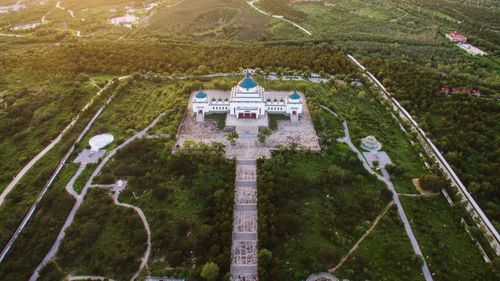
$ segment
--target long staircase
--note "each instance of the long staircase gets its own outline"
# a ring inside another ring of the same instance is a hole
[[[256,172],[257,168],[255,159],[237,160],[236,170],[234,217],[233,225],[232,244],[231,281],[258,281],[257,266],[258,238],[257,227],[257,189]]]

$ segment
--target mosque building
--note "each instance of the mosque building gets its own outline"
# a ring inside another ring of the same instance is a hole
[[[278,97],[266,92],[263,87],[259,86],[252,77],[247,75],[236,85],[226,97],[218,96],[211,97],[202,91],[197,92],[192,101],[192,108],[193,112],[196,116],[197,121],[203,121],[205,114],[218,113],[226,113],[238,119],[259,119],[269,114],[281,114],[289,116],[292,121],[298,121],[303,109],[302,95],[295,91],[289,94]]]

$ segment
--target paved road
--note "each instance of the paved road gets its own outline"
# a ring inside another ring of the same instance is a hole
[[[67,279],[69,281],[77,281],[84,280],[82,281],[95,280],[100,280],[102,281],[106,280],[111,281],[116,281],[114,280],[106,277],[98,276],[68,276]]]
[[[56,138],[28,163],[21,170],[9,184],[4,190],[0,196],[0,206],[2,206],[5,200],[8,195],[31,168],[47,153],[56,145],[61,141],[64,136],[70,129],[74,127],[77,122],[80,118],[83,112],[85,112],[94,102],[96,97],[98,97],[111,85],[112,81],[110,81],[103,89],[99,90],[93,98],[83,107],[81,111],[66,127]]]
[[[74,183],[85,169],[86,168],[86,164],[81,164],[78,169],[74,175],[70,180],[66,186],[66,191],[72,196],[76,199],[77,199],[79,195],[74,189]]]
[[[118,146],[109,152],[105,158],[101,161],[88,180],[85,185],[68,217],[67,218],[56,240],[49,251],[45,257],[35,270],[29,280],[34,281],[38,279],[40,272],[46,264],[52,260],[56,255],[63,239],[64,238],[66,229],[71,225],[77,212],[81,205],[89,189],[92,184],[93,179],[99,174],[102,169],[111,158],[120,150],[136,139],[144,137],[148,130],[154,126],[160,119],[163,115],[163,112],[150,124],[144,129],[128,139]],[[150,248],[150,245],[148,245],[148,253]],[[149,225],[146,230],[149,231]]]
[[[114,96],[114,94],[108,98],[106,103],[95,113],[93,117],[82,131],[71,147],[65,155],[40,193],[26,215],[23,220],[14,233],[9,241],[0,254],[0,263],[2,262],[22,231],[31,218],[42,199],[50,187],[65,164],[67,160],[74,150],[78,141],[79,143],[86,133],[91,127],[95,121],[105,108],[112,100]],[[112,81],[110,81],[103,89],[98,92],[86,106],[82,109],[82,113],[86,111],[98,96],[111,85]],[[11,183],[13,189],[14,187],[19,181],[34,164],[24,166],[23,171],[26,167],[26,172],[21,171],[18,179]],[[61,137],[73,126],[74,126],[81,115],[81,112],[63,131],[60,136]],[[119,78],[119,80],[127,79],[130,76],[124,76]],[[5,198],[8,194],[4,189],[3,197]]]
[[[427,136],[423,130],[410,114],[390,93],[379,80],[358,61],[351,55],[346,56],[363,71],[376,86],[378,86],[382,93],[382,97],[389,101],[402,119],[408,121],[412,128],[419,135],[418,139],[422,147],[448,177],[461,194],[469,203],[466,207],[466,209],[476,222],[478,227],[483,230],[486,237],[491,246],[496,251],[496,255],[500,255],[500,235],[497,229],[486,215],[462,182],[453,169],[449,164],[441,152]]]
[[[147,264],[150,256],[151,250],[151,232],[150,227],[145,215],[141,209],[135,206],[128,204],[124,203],[120,203],[118,200],[118,196],[114,196],[114,202],[116,205],[128,208],[132,208],[133,209],[137,212],[140,217],[145,229],[147,233],[147,247],[145,252],[142,258],[141,259],[141,263],[138,270],[135,272],[131,279],[133,281],[137,279],[142,271]]]
[[[343,122],[345,137],[338,140],[338,141],[346,143],[352,151],[356,153],[359,159],[362,163],[364,168],[371,174],[375,175],[379,180],[384,182],[392,193],[393,195],[393,199],[397,207],[398,213],[404,225],[405,230],[409,238],[414,251],[416,255],[421,256],[423,261],[422,268],[422,272],[424,277],[426,281],[433,281],[433,278],[420,248],[417,240],[414,234],[398,195],[391,181],[388,173],[385,169],[381,169],[382,175],[375,172],[369,165],[363,155],[352,142],[348,126],[347,121]],[[326,108],[323,105],[322,108]]]

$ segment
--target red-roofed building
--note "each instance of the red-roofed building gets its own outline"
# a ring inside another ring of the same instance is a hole
[[[448,39],[449,38],[451,42],[456,43],[461,43],[463,44],[467,42],[467,37],[466,37],[460,32],[456,30],[447,35]]]
[[[481,96],[481,91],[479,90],[470,89],[466,88],[457,88],[447,87],[443,87],[440,92],[444,94],[464,94],[476,96]]]

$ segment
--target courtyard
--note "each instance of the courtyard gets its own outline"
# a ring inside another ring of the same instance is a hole
[[[196,118],[192,113],[192,107],[191,103],[194,98],[195,92],[193,92],[190,98],[187,110],[182,123],[178,131],[176,143],[174,150],[181,148],[186,141],[209,143],[217,142],[226,146],[226,155],[229,159],[235,157],[239,159],[256,159],[262,157],[270,157],[272,151],[279,149],[281,147],[289,147],[293,145],[305,150],[317,151],[321,150],[319,142],[307,104],[305,96],[303,99],[303,111],[298,122],[292,122],[289,120],[279,120],[277,129],[272,131],[270,136],[266,138],[265,143],[258,143],[257,136],[260,127],[269,127],[269,119],[267,115],[257,119],[238,119],[231,115],[227,114],[226,118],[225,131],[235,131],[239,133],[238,139],[233,144],[228,140],[224,130],[218,130],[215,121],[206,119],[202,122],[197,122]],[[290,92],[282,91],[271,91],[265,93],[265,99],[279,99],[287,96]],[[229,95],[229,92],[214,90],[208,91],[207,89],[206,93],[212,97],[223,99]]]

